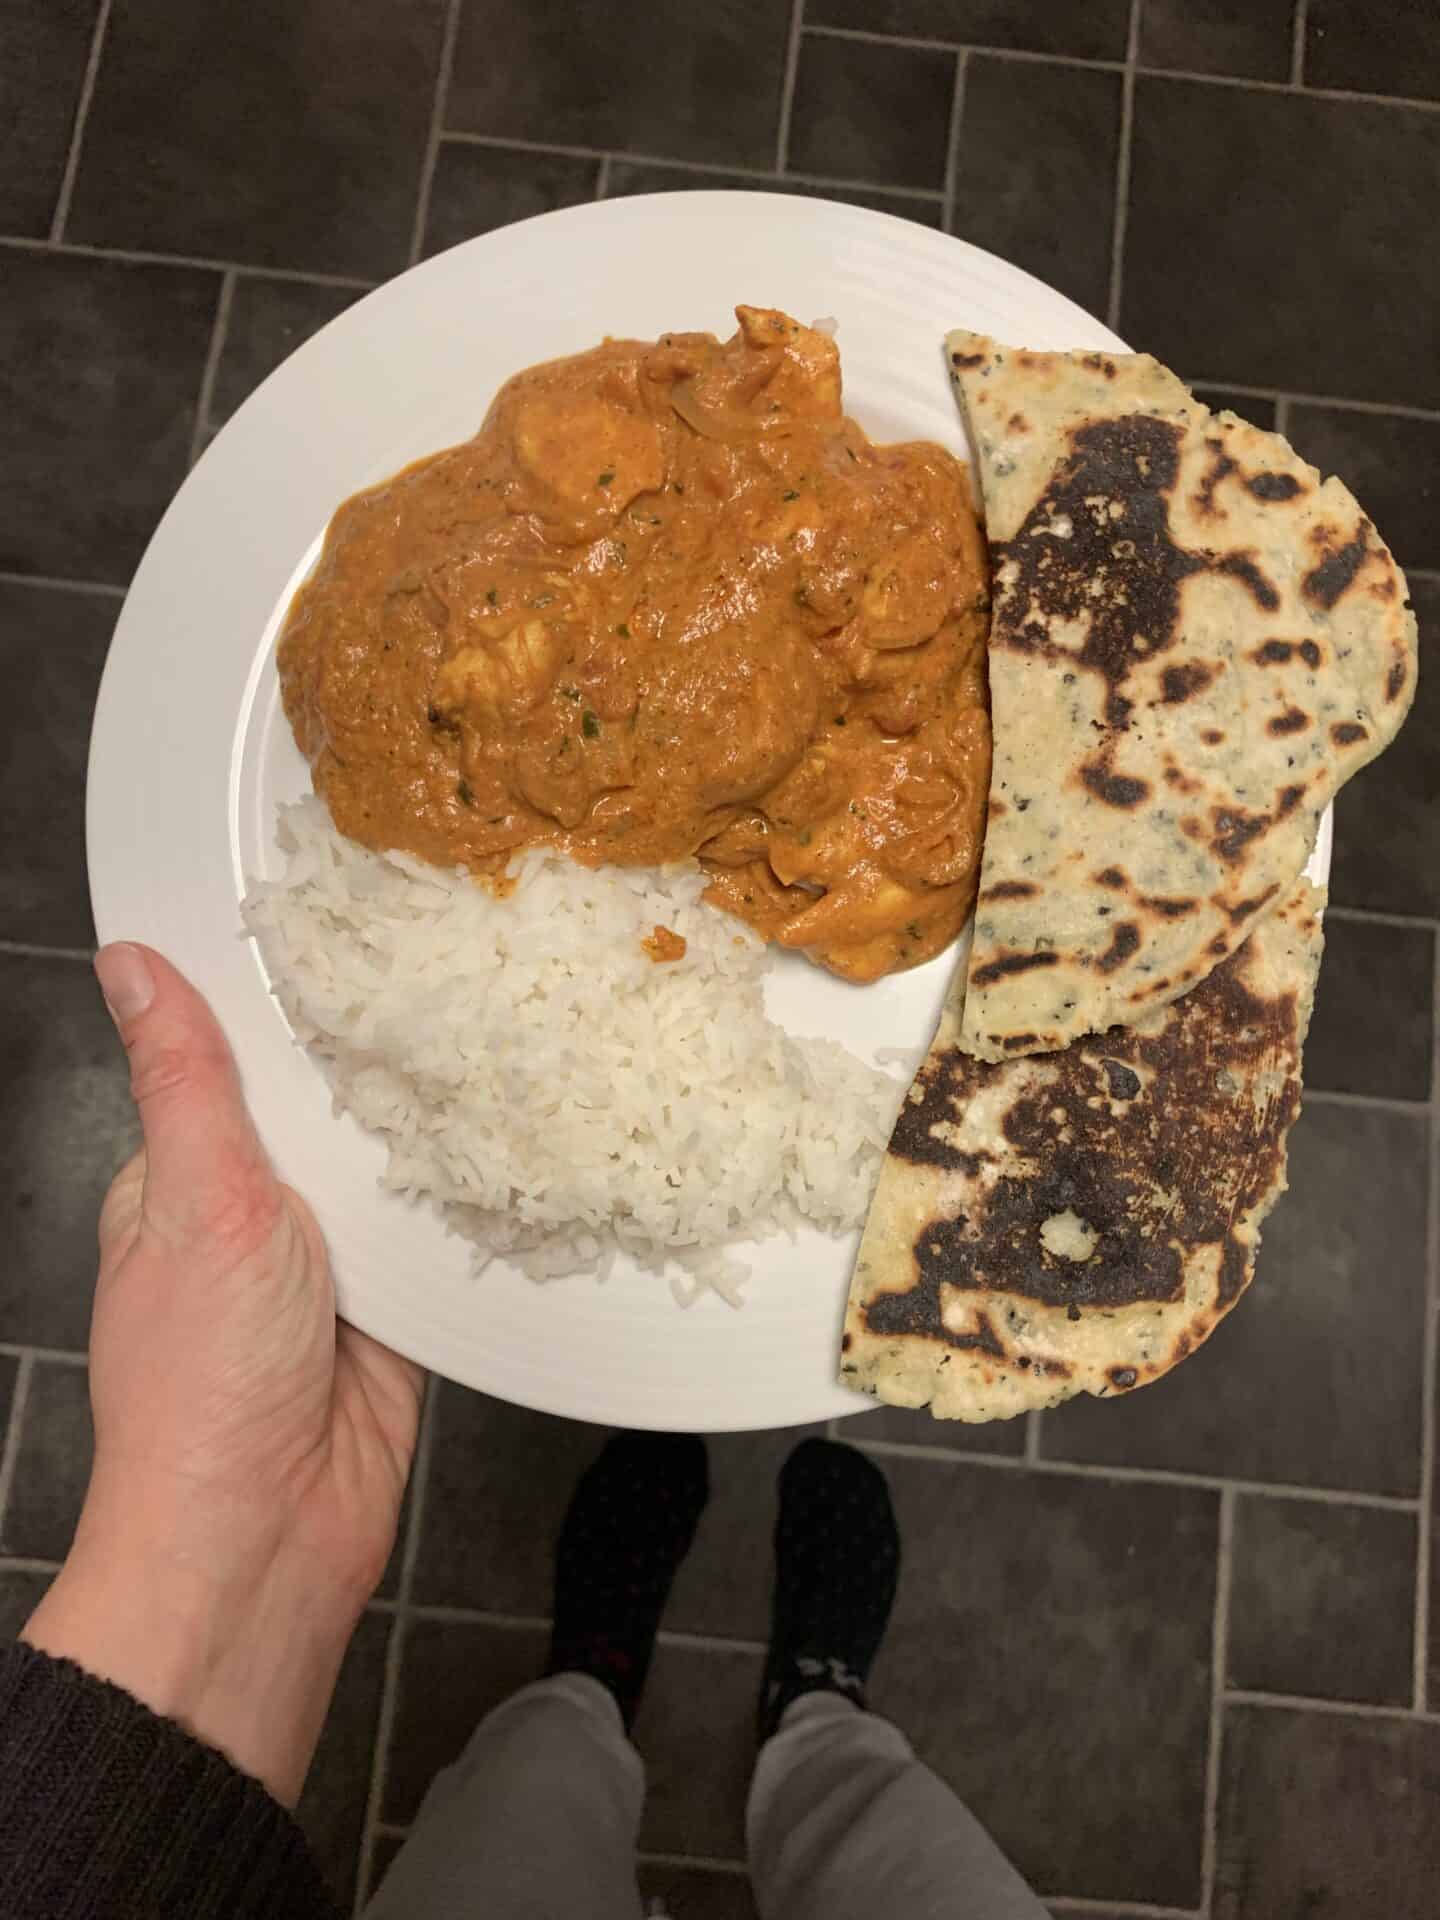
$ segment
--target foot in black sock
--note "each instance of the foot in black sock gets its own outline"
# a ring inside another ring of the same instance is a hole
[[[875,1465],[852,1447],[821,1439],[807,1439],[792,1452],[779,1477],[780,1504],[775,1536],[776,1569],[770,1647],[758,1713],[761,1741],[773,1735],[792,1700],[812,1691],[835,1691],[863,1708],[869,1671],[887,1626],[898,1582],[901,1546],[885,1477]]]
[[[615,1696],[628,1732],[634,1721],[664,1606],[675,1574],[688,1551],[709,1494],[705,1443],[697,1436],[626,1432],[613,1436],[575,1487],[556,1550],[554,1623],[546,1673],[582,1672],[602,1682]]]

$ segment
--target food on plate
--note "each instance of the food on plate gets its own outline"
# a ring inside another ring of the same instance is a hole
[[[500,391],[478,435],[345,502],[333,518],[316,571],[296,596],[278,651],[286,714],[337,827],[355,842],[494,877],[525,848],[550,847],[586,863],[651,867],[699,854],[713,901],[773,940],[860,982],[927,960],[954,940],[973,902],[990,760],[983,645],[989,610],[986,561],[962,463],[935,444],[875,446],[843,412],[836,342],[774,310],[740,306],[734,338],[676,332],[651,343],[623,340],[517,374]]]
[[[758,936],[702,902],[705,878],[696,868],[590,870],[544,848],[523,855],[507,896],[403,854],[371,852],[336,832],[316,797],[281,810],[285,877],[254,888],[245,911],[294,1032],[324,1063],[337,1104],[386,1142],[385,1186],[434,1201],[483,1260],[500,1253],[537,1279],[608,1266],[619,1248],[647,1267],[669,1267],[682,1302],[711,1287],[733,1301],[745,1268],[724,1245],[809,1225],[846,1232],[862,1221],[903,1086],[826,1039],[796,1040],[765,1016],[762,980],[771,956]],[[663,929],[663,955],[646,950]]]
[[[1347,488],[1303,463],[1282,438],[1207,409],[1150,356],[1028,352],[960,331],[946,338],[947,359],[976,447],[995,588],[989,659],[995,762],[959,1046],[986,1061],[1064,1047],[1078,1036],[1133,1021],[1193,990],[1286,898],[1311,853],[1321,812],[1340,786],[1395,736],[1416,685],[1416,627],[1400,569]]]
[[[1055,1404],[1079,1392],[1112,1396],[1155,1380],[1202,1343],[1251,1281],[1262,1221],[1285,1187],[1286,1135],[1300,1108],[1302,1051],[1321,954],[1320,892],[1302,879],[1190,993],[1059,1051],[982,1062],[963,1047],[963,977],[896,1125],[855,1268],[841,1359],[841,1380],[896,1405],[929,1408],[938,1417],[980,1422]]]

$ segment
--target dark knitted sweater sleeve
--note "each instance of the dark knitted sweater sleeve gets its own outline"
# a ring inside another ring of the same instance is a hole
[[[205,1920],[339,1920],[336,1909],[295,1822],[257,1781],[120,1689],[19,1643],[0,1648],[0,1914],[11,1920]]]

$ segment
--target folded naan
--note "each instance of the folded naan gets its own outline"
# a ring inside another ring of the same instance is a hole
[[[981,1062],[960,1046],[961,1007],[951,1005],[897,1122],[857,1260],[842,1345],[841,1380],[888,1402],[974,1423],[1053,1405],[1078,1392],[1115,1395],[1156,1379],[1202,1343],[1251,1281],[1262,1221],[1285,1186],[1287,1134],[1300,1106],[1302,1049],[1320,960],[1322,894],[1302,878],[1234,953],[1183,998],[1057,1052]]]
[[[989,665],[995,743],[989,814],[959,1045],[985,1060],[1062,1048],[1077,1036],[1132,1022],[1194,989],[1286,895],[1306,865],[1321,813],[1340,785],[1390,742],[1410,705],[1416,682],[1416,629],[1401,571],[1346,487],[1305,464],[1281,438],[1207,409],[1151,357],[1027,352],[961,331],[946,338],[947,358],[975,444],[995,586]]]

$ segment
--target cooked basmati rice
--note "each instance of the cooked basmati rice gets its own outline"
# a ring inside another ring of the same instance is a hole
[[[746,1268],[723,1249],[809,1224],[839,1234],[861,1223],[904,1086],[828,1040],[795,1040],[764,1014],[763,978],[771,961],[762,941],[736,920],[700,902],[705,878],[695,867],[588,870],[550,852],[531,851],[514,864],[515,888],[503,901],[463,872],[437,870],[400,853],[375,854],[338,835],[316,797],[281,810],[279,840],[288,857],[284,880],[256,885],[243,907],[293,1031],[325,1063],[336,1104],[387,1141],[386,1187],[431,1200],[475,1247],[477,1266],[502,1253],[538,1280],[590,1268],[603,1277],[621,1248],[643,1266],[668,1272],[681,1305],[712,1288],[734,1301]],[[656,965],[640,944],[660,924],[685,938],[684,958]]]

